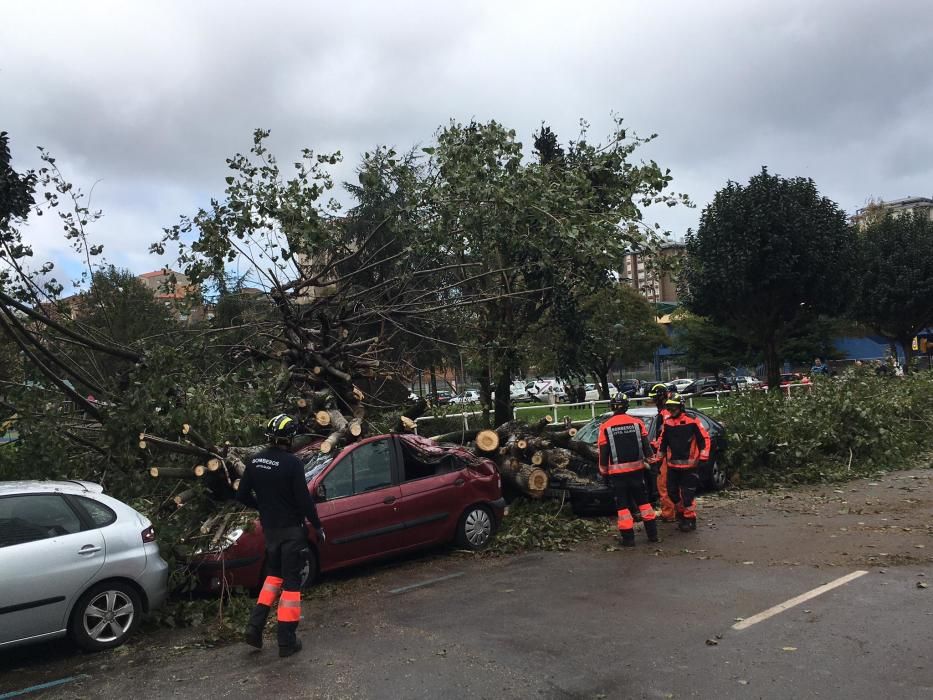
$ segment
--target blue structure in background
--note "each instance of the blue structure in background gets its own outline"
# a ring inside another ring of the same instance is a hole
[[[862,338],[845,337],[834,339],[833,344],[837,351],[843,354],[843,359],[864,360],[885,359],[890,353],[890,345],[887,340],[880,336],[867,336]],[[905,358],[903,350],[900,344],[895,344],[899,363],[903,363]]]

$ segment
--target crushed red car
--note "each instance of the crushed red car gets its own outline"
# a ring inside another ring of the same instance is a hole
[[[499,474],[494,464],[459,446],[440,444],[417,435],[379,435],[348,446],[335,455],[322,454],[313,448],[297,452],[306,462],[306,479],[327,536],[324,544],[319,543],[312,528],[308,527],[309,559],[304,572],[305,586],[316,578],[317,574],[451,541],[466,549],[481,550],[492,540],[506,511]],[[257,588],[264,577],[264,545],[261,526],[257,518],[248,528],[238,528],[228,533],[215,548],[195,553],[188,563],[200,590],[217,590],[223,586]]]

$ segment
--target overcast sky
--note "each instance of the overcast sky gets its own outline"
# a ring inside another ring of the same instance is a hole
[[[341,2],[32,2],[6,1],[0,16],[0,130],[10,131],[15,167],[36,167],[36,144],[50,148],[68,178],[86,190],[97,181],[92,204],[106,215],[93,229],[111,261],[143,273],[162,265],[145,251],[161,230],[223,191],[224,158],[248,148],[254,127],[271,128],[273,148],[283,162],[291,162],[303,145],[318,151],[340,150],[347,156],[346,179],[361,152],[383,143],[404,149],[429,141],[437,127],[449,120],[496,119],[516,129],[525,142],[543,120],[565,140],[575,135],[580,117],[591,122],[593,136],[606,134],[612,112],[640,134],[659,133],[658,140],[640,153],[672,170],[675,190],[690,193],[699,208],[646,212],[679,237],[697,222],[701,208],[728,179],[745,181],[763,165],[785,176],[809,176],[850,214],[872,197],[933,196],[933,3],[928,0],[767,0],[551,2],[409,2],[365,0]],[[47,221],[28,230],[38,256],[62,258],[65,243]]]

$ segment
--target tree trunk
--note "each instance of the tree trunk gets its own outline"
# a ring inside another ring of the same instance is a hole
[[[495,403],[494,421],[497,426],[512,420],[512,409],[510,392],[511,384],[511,370],[508,366],[504,366],[500,371],[495,390]]]
[[[767,381],[769,390],[774,391],[781,391],[781,370],[776,339],[772,337],[766,342],[766,351]]]
[[[912,343],[914,336],[910,335],[911,336],[903,337],[898,339],[903,348],[904,354],[904,360],[903,371],[905,375],[909,373],[911,364],[913,357],[913,352]],[[896,347],[894,347],[895,353],[894,355],[895,361],[897,360]]]

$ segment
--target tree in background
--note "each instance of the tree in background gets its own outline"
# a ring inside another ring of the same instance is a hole
[[[671,342],[674,348],[683,354],[681,360],[686,368],[696,373],[712,373],[718,377],[724,371],[736,365],[749,363],[754,355],[747,342],[723,325],[713,322],[707,318],[693,314],[681,308],[674,315],[672,322],[673,337]]]
[[[618,284],[595,293],[581,302],[581,316],[583,323],[583,332],[576,342],[578,365],[593,376],[600,388],[601,400],[609,400],[609,372],[614,365],[631,366],[649,360],[653,354],[667,339],[666,334],[657,321],[654,309],[636,290],[625,284]]]
[[[680,281],[684,304],[692,312],[720,324],[762,352],[767,366],[769,387],[779,387],[781,368],[780,349],[800,317],[818,314],[836,315],[842,312],[850,298],[856,242],[842,210],[832,201],[820,195],[813,181],[805,178],[786,179],[769,173],[765,167],[744,186],[730,181],[704,210],[698,231],[686,234],[686,255]]]
[[[858,236],[858,291],[853,300],[851,313],[855,319],[868,325],[891,342],[900,342],[905,354],[905,371],[909,371],[913,355],[912,340],[923,329],[933,324],[933,223],[924,212],[915,212],[897,216],[889,213],[872,217]]]
[[[653,202],[675,203],[686,198],[663,194],[672,177],[654,162],[635,164],[628,162],[634,150],[647,140],[629,137],[618,120],[606,144],[589,143],[585,126],[578,139],[561,147],[552,131],[544,126],[536,137],[534,157],[527,162],[515,132],[496,122],[449,125],[438,133],[436,146],[429,149],[430,217],[439,248],[457,268],[451,268],[451,281],[458,293],[486,299],[468,311],[461,328],[473,352],[489,361],[490,369],[483,381],[483,394],[495,393],[495,424],[511,419],[510,384],[523,360],[523,349],[541,335],[542,324],[572,324],[577,300],[609,285],[626,249],[656,236],[654,230],[642,223],[642,208]]]

